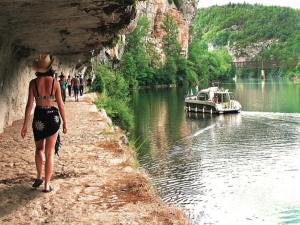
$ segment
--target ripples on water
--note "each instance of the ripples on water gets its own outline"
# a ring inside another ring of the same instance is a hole
[[[186,119],[186,129],[190,131],[190,134],[167,147],[169,151],[163,151],[155,154],[155,156],[147,154],[141,158],[141,162],[151,174],[159,192],[165,201],[183,208],[194,224],[209,224],[240,225],[253,224],[257,225],[292,224],[300,224],[300,114],[244,112],[240,114],[214,116],[201,114],[197,119],[194,115]]]

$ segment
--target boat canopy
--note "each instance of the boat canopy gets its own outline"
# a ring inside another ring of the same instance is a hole
[[[220,89],[217,87],[209,87],[211,88],[204,89],[199,92],[200,93],[207,93],[211,92],[221,94],[231,93],[233,92],[228,92],[227,88],[226,90]]]
[[[211,88],[204,89],[198,92],[197,97],[198,100],[203,101],[211,101],[217,103],[222,103],[229,102],[230,100],[230,93],[232,92],[228,92],[228,90],[219,89],[218,87],[209,87]]]

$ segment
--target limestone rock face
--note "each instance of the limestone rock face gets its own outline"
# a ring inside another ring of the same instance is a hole
[[[0,113],[0,133],[5,126],[9,125],[15,120],[21,118],[24,113],[24,107],[26,103],[27,92],[29,80],[34,78],[33,72],[30,67],[31,61],[36,54],[42,52],[48,52],[54,55],[56,59],[54,67],[58,72],[73,73],[77,64],[89,60],[92,54],[98,54],[103,47],[111,44],[114,39],[118,34],[126,33],[131,21],[135,18],[136,14],[135,4],[134,0],[115,0],[111,1],[101,0],[61,0],[57,1],[49,0],[1,0],[0,3]]]
[[[162,40],[165,34],[161,26],[163,22],[166,15],[171,15],[174,19],[178,26],[179,30],[178,40],[182,47],[183,52],[186,56],[188,50],[189,36],[189,28],[194,18],[196,9],[196,5],[195,1],[191,0],[186,0],[182,1],[182,4],[179,9],[172,2],[170,5],[169,0],[150,0],[146,1],[141,1],[137,6],[138,16],[147,16],[150,23],[149,41],[153,43],[157,48],[158,52],[163,55],[162,50]]]

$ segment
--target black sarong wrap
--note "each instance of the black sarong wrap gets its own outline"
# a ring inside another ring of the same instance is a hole
[[[56,107],[52,106],[36,106],[34,113],[34,115],[32,125],[34,137],[35,141],[37,141],[48,137],[54,134],[58,131],[60,127],[61,121],[58,109]],[[58,135],[55,146],[55,154],[59,155],[58,154],[59,148],[61,144],[60,142],[60,138],[59,133]]]

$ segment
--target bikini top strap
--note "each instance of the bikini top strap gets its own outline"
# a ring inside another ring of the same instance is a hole
[[[55,79],[53,78],[52,86],[51,95],[49,96],[53,96],[53,91],[54,83]]]
[[[34,82],[35,80],[34,84],[35,82],[36,93],[37,91],[37,96],[39,96],[38,88],[37,83],[35,78]]]

